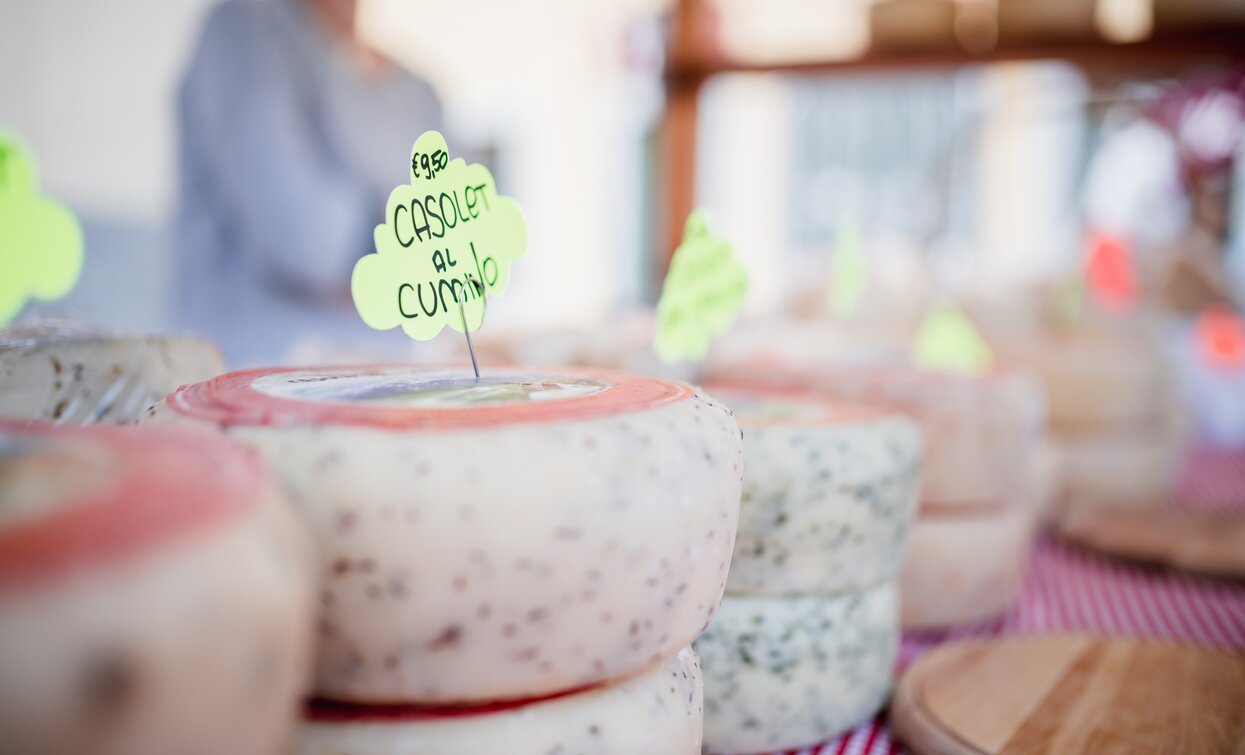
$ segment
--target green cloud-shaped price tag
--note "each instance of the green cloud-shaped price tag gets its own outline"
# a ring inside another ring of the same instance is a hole
[[[866,284],[866,272],[864,255],[861,246],[859,228],[848,217],[838,224],[834,246],[832,277],[829,292],[828,301],[831,313],[838,317],[850,317],[858,311],[863,298]]]
[[[681,359],[700,360],[705,356],[712,338],[730,327],[742,306],[746,295],[747,281],[746,271],[734,257],[728,242],[708,232],[706,214],[696,209],[687,218],[683,240],[673,255],[657,308],[654,349],[663,362],[673,363]]]
[[[516,202],[497,193],[492,175],[483,165],[466,163],[462,158],[450,159],[444,136],[434,130],[422,134],[413,146],[410,166],[411,184],[396,187],[387,199],[386,222],[374,228],[375,253],[362,257],[354,267],[351,284],[353,300],[365,324],[380,331],[400,326],[410,338],[426,341],[434,337],[447,325],[460,332],[478,329],[484,317],[485,298],[505,292],[511,262],[524,254],[527,239],[525,222]]]
[[[34,162],[15,140],[0,134],[0,327],[12,321],[30,298],[53,300],[67,295],[79,278],[83,260],[83,236],[77,220],[67,208],[37,193]]]
[[[916,335],[912,349],[912,361],[917,367],[944,372],[963,374],[978,374],[988,370],[994,365],[992,352],[972,322],[954,304],[942,304],[932,308],[923,321]]]

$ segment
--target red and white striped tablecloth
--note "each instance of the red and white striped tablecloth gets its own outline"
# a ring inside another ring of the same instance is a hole
[[[1178,640],[1211,647],[1245,650],[1245,583],[1195,576],[1126,563],[1078,549],[1044,536],[1035,547],[1023,590],[1014,608],[1003,618],[987,625],[936,634],[905,634],[898,663],[901,668],[938,643],[965,637],[1062,631],[1080,631]],[[1184,506],[1205,510],[1245,513],[1245,452],[1199,451],[1191,456],[1185,472],[1180,498]],[[891,755],[905,750],[892,738],[885,714],[833,741],[809,749],[792,751],[792,755]]]

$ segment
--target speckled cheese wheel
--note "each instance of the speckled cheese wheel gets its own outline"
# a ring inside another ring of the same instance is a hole
[[[215,435],[175,429],[102,427],[86,428],[0,423],[0,692],[0,751],[46,755],[162,755],[195,752],[271,755],[287,742],[311,674],[314,598],[311,543],[253,451]]]
[[[812,391],[841,401],[860,401],[893,408],[911,417],[920,425],[925,441],[921,495],[922,505],[978,507],[984,504],[998,505],[1020,501],[1031,470],[1031,457],[1039,439],[1044,418],[1043,399],[1035,382],[1021,373],[1003,370],[977,376],[928,372],[904,367],[856,366],[790,367],[774,363],[741,363],[730,370],[737,379]]]
[[[1008,507],[954,512],[922,513],[911,531],[907,559],[900,576],[902,626],[906,629],[943,629],[992,619],[1004,613],[1014,601],[1021,586],[1034,532],[1035,512],[1029,507]]]
[[[705,385],[706,390],[733,409],[744,432],[744,478],[739,528],[726,590],[733,594],[774,595],[832,593],[893,578],[901,566],[907,533],[918,504],[922,448],[920,429],[901,415],[862,405],[836,404],[794,392],[740,384],[718,383]]]
[[[1176,416],[1168,416],[1139,427],[1123,428],[1113,431],[1062,434],[1058,438],[1062,458],[1066,505],[1076,507],[1161,507],[1171,502],[1184,458],[1185,444],[1188,433],[1186,420]]]
[[[111,335],[76,324],[54,321],[15,326],[0,332],[0,418],[48,420],[66,424],[126,424],[135,422],[144,411],[180,385],[207,379],[225,370],[218,348],[208,341],[189,337],[131,337]]]
[[[709,621],[724,589],[737,522],[742,469],[740,430],[729,410],[682,384],[590,370],[532,373],[492,368],[480,384],[453,373],[409,366],[237,373],[179,390],[150,419],[213,425],[258,447],[284,479],[317,536],[323,560],[317,695],[355,702],[466,703],[538,696],[630,674],[687,646]]]
[[[705,694],[705,751],[725,755],[793,749],[821,742],[868,719],[881,708],[889,692],[892,667],[899,641],[896,589],[892,581],[871,588],[830,596],[785,598],[726,596],[712,624],[695,644],[703,666]]]
[[[313,704],[291,755],[482,755],[497,753],[509,755],[699,755],[701,748],[703,702],[700,664],[694,652],[688,648],[628,679],[556,697],[478,709],[433,711]]]

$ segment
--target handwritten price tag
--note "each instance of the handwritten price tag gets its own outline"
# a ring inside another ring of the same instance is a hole
[[[353,300],[365,324],[377,330],[388,330],[398,326],[412,339],[430,340],[447,325],[460,332],[478,329],[484,317],[484,298],[504,293],[509,277],[510,263],[525,253],[527,238],[524,219],[516,202],[497,193],[492,175],[484,166],[450,158],[444,137],[434,130],[420,135],[412,150],[410,166],[411,184],[396,187],[387,199],[386,222],[374,228],[375,253],[362,257],[354,267],[351,284]]]
[[[68,209],[37,193],[34,163],[14,139],[0,135],[0,327],[11,322],[23,308],[28,299],[55,300],[68,294],[79,278],[83,260],[83,237],[77,220]]]
[[[708,232],[706,216],[701,210],[691,212],[686,222],[683,241],[673,255],[657,308],[654,349],[663,362],[670,364],[682,359],[699,360],[705,356],[712,338],[724,331],[733,323],[745,299],[747,287],[746,272],[734,257],[728,242]]]
[[[993,364],[992,352],[971,321],[954,304],[941,304],[931,309],[918,330],[912,349],[912,361],[917,367],[936,371],[963,374],[978,374],[989,370]]]

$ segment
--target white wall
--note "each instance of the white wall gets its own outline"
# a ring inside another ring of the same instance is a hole
[[[0,128],[16,133],[36,153],[45,190],[65,200],[82,213],[120,220],[150,223],[159,219],[171,200],[174,175],[173,94],[203,11],[213,0],[111,0],[102,3],[79,0],[39,0],[35,2],[6,2],[0,13]]]
[[[213,0],[108,0],[42,0],[27,2],[9,0],[0,11],[0,129],[17,135],[36,156],[42,190],[70,206],[78,214],[84,229],[86,248],[82,277],[69,298],[51,305],[34,304],[29,313],[68,313],[114,327],[141,330],[165,329],[165,298],[169,267],[163,220],[174,199],[175,171],[174,91],[194,41],[200,17]]]

